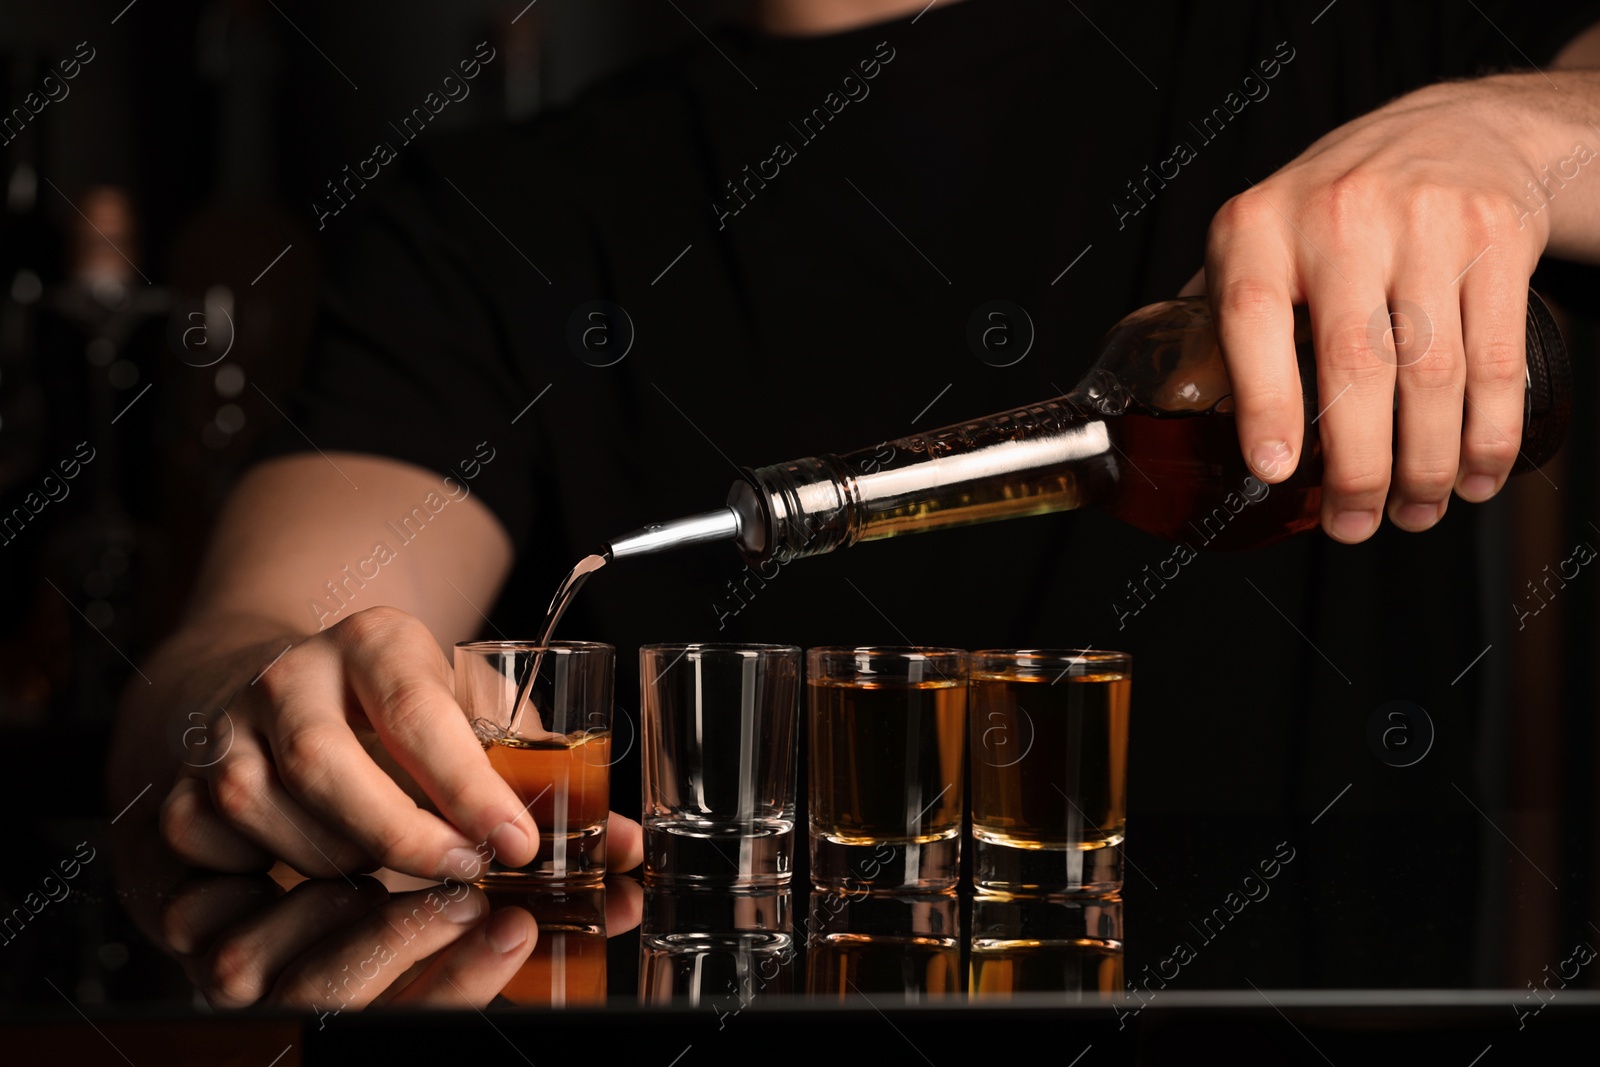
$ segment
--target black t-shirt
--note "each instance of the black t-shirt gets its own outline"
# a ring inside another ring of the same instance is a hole
[[[1219,204],[1280,167],[1329,129],[1425,82],[1546,61],[1597,13],[1507,2],[1172,3],[1068,5],[1049,0],[968,0],[838,36],[773,40],[730,28],[600,86],[570,109],[517,126],[393,145],[398,156],[328,225],[333,274],[303,395],[272,450],[348,450],[392,456],[461,480],[498,515],[518,546],[517,569],[492,616],[503,634],[529,637],[561,573],[611,534],[721,504],[738,466],[840,451],[1064,393],[1091,363],[1103,332],[1127,311],[1174,294],[1200,265],[1206,228]],[[637,723],[635,648],[653,640],[713,640],[1125,648],[1135,659],[1132,812],[1214,810],[1220,824],[1262,807],[1314,814],[1349,781],[1358,785],[1341,803],[1379,819],[1460,803],[1448,782],[1470,780],[1481,715],[1505,696],[1494,653],[1459,685],[1451,679],[1507,626],[1511,613],[1482,601],[1504,514],[1456,503],[1438,529],[1417,537],[1386,528],[1367,545],[1339,547],[1317,533],[1254,554],[1201,556],[1129,618],[1112,607],[1171,546],[1095,512],[1061,514],[864,545],[753,580],[730,547],[709,546],[619,563],[593,578],[566,619],[564,637],[610,641],[619,648],[618,713]],[[1433,755],[1400,784],[1366,747],[1369,715],[1392,698],[1417,702],[1441,725]],[[1036,332],[1030,352],[1011,367],[986,364],[967,344],[972,314],[993,299],[1024,307]],[[617,806],[631,804],[629,762],[618,773]],[[590,318],[599,300],[625,310],[606,319]],[[1177,145],[1191,149],[1171,177]]]

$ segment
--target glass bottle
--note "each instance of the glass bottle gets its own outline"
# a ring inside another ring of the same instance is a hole
[[[815,555],[863,541],[1094,505],[1152,534],[1200,548],[1247,549],[1269,544],[1319,525],[1322,472],[1316,366],[1307,311],[1296,309],[1295,338],[1305,404],[1305,439],[1299,464],[1289,479],[1269,485],[1251,473],[1240,453],[1230,384],[1205,297],[1154,303],[1127,316],[1108,333],[1097,362],[1078,386],[1065,396],[839,455],[825,454],[747,470],[722,509],[644,528],[609,542],[608,555],[617,558],[698,542],[730,539],[753,560]],[[1565,347],[1545,303],[1530,290],[1527,313],[1524,424],[1517,473],[1543,465],[1562,444],[1570,414],[1572,377]]]

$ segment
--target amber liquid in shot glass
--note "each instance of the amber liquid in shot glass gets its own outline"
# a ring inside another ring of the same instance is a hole
[[[968,695],[963,651],[949,649],[810,649],[808,667],[811,786],[809,802],[812,882],[820,888],[910,892],[942,891],[955,887],[959,874],[963,789],[963,761]]]
[[[556,883],[596,883],[604,877],[609,802],[614,648],[600,643],[486,641],[457,644],[455,652],[455,696],[495,770],[504,779],[538,825],[539,845],[533,861],[520,867],[508,867],[495,855],[475,880],[486,884],[519,884],[529,880]]]
[[[491,764],[530,812],[541,834],[540,857],[548,853],[552,863],[565,868],[590,869],[603,859],[604,837],[609,809],[610,730],[536,740],[513,737],[492,738],[485,747]]]
[[[1126,833],[1126,782],[1131,686],[1130,658],[1123,653],[1092,651],[1005,650],[973,653],[970,678],[974,881],[980,892],[1093,894],[1114,892],[1122,886],[1122,846]]]

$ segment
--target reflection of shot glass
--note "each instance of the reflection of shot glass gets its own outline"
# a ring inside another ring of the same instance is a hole
[[[953,894],[870,894],[848,895],[834,891],[813,891],[805,924],[807,931],[807,991],[810,996],[841,1000],[864,994],[885,993],[902,995],[906,1002],[957,995],[960,989],[959,899]]]
[[[1131,657],[1125,653],[1093,650],[990,650],[972,653],[970,673],[974,882],[980,892],[1011,894],[1105,894],[1122,888],[1131,675]]]
[[[1070,999],[1108,999],[1124,991],[1123,904],[1117,897],[1076,900],[979,897],[974,901],[970,950],[969,998],[1006,999],[1015,994],[1036,992],[1067,993]]]
[[[963,793],[963,761],[968,697],[964,651],[953,649],[914,647],[811,648],[807,654],[809,717],[811,879],[817,887],[885,891],[941,891],[953,888],[958,880]]]
[[[646,883],[657,884],[741,887],[786,885],[792,876],[797,712],[801,650],[787,645],[653,644],[640,651]]]
[[[537,939],[531,953],[499,995],[516,1005],[556,1007],[605,1004],[607,992],[607,935],[605,915],[605,889],[599,886],[550,886],[533,889],[518,889],[507,886],[485,887],[491,909],[514,906],[529,912],[537,925]]]
[[[614,649],[609,645],[586,642],[553,642],[546,647],[524,642],[487,641],[458,644],[455,649],[455,694],[495,768],[524,803],[538,826],[540,842],[534,861],[514,870],[493,860],[479,880],[486,883],[532,879],[569,882],[598,882],[605,874],[605,842],[609,805]],[[514,706],[524,681],[527,691],[519,711]]]
[[[756,998],[793,993],[796,951],[791,928],[791,897],[789,888],[714,889],[677,887],[667,890],[647,886],[641,928],[639,990],[640,1003],[710,1004],[719,1011],[738,1011]]]

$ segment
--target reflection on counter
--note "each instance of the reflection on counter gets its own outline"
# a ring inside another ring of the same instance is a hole
[[[269,1005],[313,1012],[319,1031],[335,1025],[342,1014],[375,1006],[483,1008],[499,997],[513,1004],[552,1007],[605,1004],[607,993],[606,938],[633,929],[639,921],[643,892],[636,880],[618,876],[597,887],[483,888],[452,881],[437,885],[384,871],[391,885],[376,877],[299,880],[286,887],[266,876],[201,874],[183,878],[166,891],[151,918],[162,944],[214,1010]]]
[[[1073,900],[978,897],[974,902],[971,927],[969,997],[973,999],[1007,999],[1018,993],[1064,993],[1074,1000],[1109,998],[1123,991],[1124,979],[1123,905],[1119,898]]]
[[[705,889],[646,889],[640,941],[639,994],[640,1002],[662,1004],[678,1000],[694,1006],[717,997],[716,1005],[734,1002],[741,1009],[758,997],[793,993],[796,950],[791,930],[792,896],[788,887],[727,890]]]
[[[812,892],[807,944],[809,961],[806,991],[813,997],[845,999],[863,994],[886,993],[902,996],[906,1004],[960,993],[959,899],[953,894],[919,895],[842,895],[836,892]]]
[[[531,954],[500,992],[502,998],[520,1006],[556,1007],[605,1004],[607,981],[606,940],[606,889],[598,886],[530,890],[483,886],[493,910],[516,906],[532,915],[538,927],[538,940]]]

